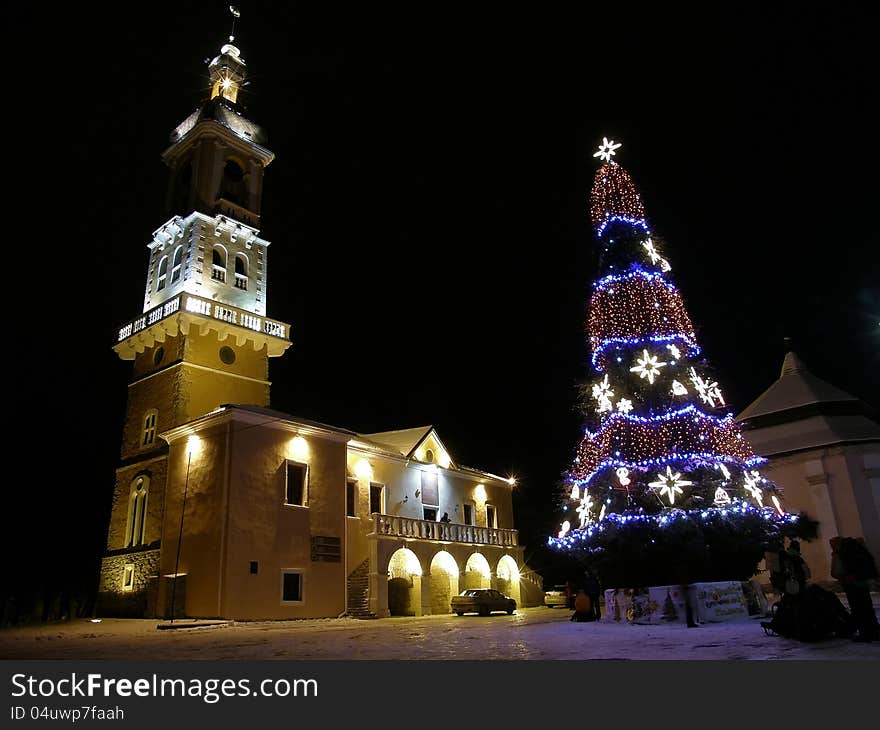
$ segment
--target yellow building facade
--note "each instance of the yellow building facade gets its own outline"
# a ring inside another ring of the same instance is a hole
[[[107,541],[100,579],[98,610],[105,615],[247,619],[408,615],[449,612],[449,598],[465,587],[493,587],[512,595],[522,606],[542,603],[540,579],[525,567],[513,519],[512,480],[457,464],[431,426],[365,435],[270,410],[269,358],[281,356],[291,344],[289,324],[267,317],[268,242],[258,235],[264,169],[274,160],[262,129],[247,118],[236,97],[248,71],[240,50],[228,43],[210,63],[211,97],[176,128],[162,157],[169,170],[168,221],[153,233],[142,314],[120,327],[113,350],[133,365]]]

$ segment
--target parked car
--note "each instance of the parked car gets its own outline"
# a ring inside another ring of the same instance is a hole
[[[548,607],[554,607],[558,606],[567,607],[567,602],[566,585],[555,585],[552,589],[545,592],[544,597],[544,604]]]
[[[486,616],[495,611],[504,611],[508,614],[513,614],[516,608],[516,601],[512,598],[493,589],[467,589],[451,599],[451,611],[460,616],[467,612],[475,612],[482,616]]]

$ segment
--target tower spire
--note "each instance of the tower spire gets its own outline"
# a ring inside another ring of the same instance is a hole
[[[240,12],[238,8],[234,5],[230,5],[229,9],[232,16],[232,24],[230,33],[229,38],[229,42],[232,43],[234,42],[235,21],[240,16]]]

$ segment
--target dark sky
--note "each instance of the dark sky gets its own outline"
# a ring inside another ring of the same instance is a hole
[[[604,135],[624,143],[617,156],[639,185],[654,232],[661,237],[703,348],[735,412],[741,411],[778,376],[786,336],[816,374],[877,406],[880,259],[876,226],[876,19],[863,3],[711,4],[695,13],[656,2],[650,12],[632,3],[591,4],[574,13],[495,6],[406,4],[392,10],[363,4],[355,15],[336,6],[319,16],[299,3],[242,3],[235,37],[251,72],[247,113],[267,130],[276,159],[266,173],[262,235],[269,240],[268,314],[293,325],[293,347],[270,367],[274,408],[363,432],[433,423],[459,462],[518,478],[517,509],[522,532],[532,540],[552,523],[551,493],[579,438],[575,384],[588,376],[584,318],[596,264],[585,201],[597,162],[590,156]],[[15,356],[6,360],[14,407],[3,409],[17,438],[8,466],[2,538],[17,547],[12,573],[91,575],[103,545],[130,366],[112,353],[114,328],[141,312],[150,233],[164,222],[165,170],[159,157],[173,128],[195,109],[207,90],[205,60],[216,55],[230,28],[226,3],[139,3],[6,5],[6,179],[15,203],[6,212],[15,305],[5,313],[17,323]]]

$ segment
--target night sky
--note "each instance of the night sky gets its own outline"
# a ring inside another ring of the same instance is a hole
[[[868,4],[839,2],[707,7],[695,14],[658,2],[650,12],[630,3],[585,4],[578,14],[519,9],[509,3],[478,10],[473,5],[402,5],[393,10],[362,4],[355,15],[336,7],[319,16],[299,3],[242,3],[235,39],[252,75],[243,102],[250,117],[265,127],[276,158],[266,173],[261,235],[268,240],[268,315],[292,324],[293,347],[269,365],[274,409],[363,432],[433,424],[458,462],[517,478],[516,511],[524,542],[535,545],[556,521],[551,495],[579,440],[576,385],[589,377],[584,312],[597,265],[585,202],[597,163],[591,155],[604,135],[624,143],[617,156],[640,188],[652,228],[662,241],[704,350],[735,413],[742,410],[779,376],[785,336],[816,375],[879,406],[880,261],[875,221],[878,170],[876,46]],[[105,537],[130,367],[111,352],[115,329],[141,312],[151,232],[164,223],[165,168],[160,159],[172,129],[197,107],[207,91],[207,63],[227,39],[231,19],[225,3],[224,2],[6,5],[6,183],[14,202],[5,210],[14,297],[5,314],[15,329],[14,357],[5,361],[13,405],[2,410],[14,445],[7,455],[2,534],[8,584],[66,580],[94,587]]]

